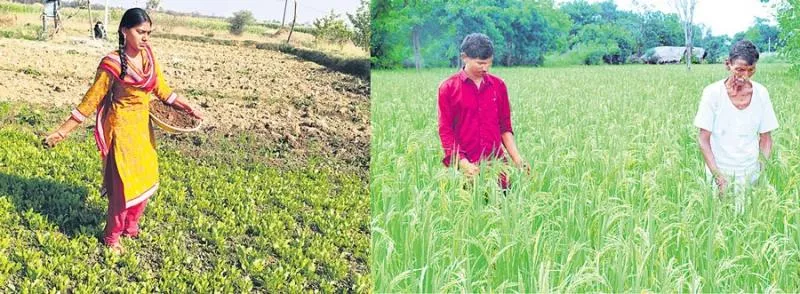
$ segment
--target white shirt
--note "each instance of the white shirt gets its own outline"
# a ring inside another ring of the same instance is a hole
[[[758,169],[759,143],[759,134],[769,132],[778,128],[778,123],[767,89],[759,83],[751,81],[753,88],[752,99],[747,108],[740,110],[736,108],[730,99],[725,84],[725,80],[720,80],[704,88],[697,115],[694,120],[694,126],[711,132],[711,149],[718,166],[724,173],[733,174],[747,173]]]

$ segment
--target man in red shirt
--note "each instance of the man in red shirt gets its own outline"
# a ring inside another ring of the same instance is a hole
[[[478,163],[483,160],[504,159],[504,146],[515,166],[528,169],[515,144],[511,123],[508,93],[504,80],[487,72],[492,65],[493,53],[493,44],[485,34],[474,33],[465,37],[461,45],[460,56],[464,63],[462,70],[448,78],[440,84],[438,98],[439,122],[439,136],[445,153],[443,164],[449,167],[455,160],[458,168],[471,178],[479,172]],[[499,179],[502,189],[508,189],[508,182],[505,174],[501,174]]]

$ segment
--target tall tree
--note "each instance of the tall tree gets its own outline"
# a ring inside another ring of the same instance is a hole
[[[150,11],[154,11],[159,9],[160,5],[160,0],[148,0],[146,4],[146,9]]]
[[[693,31],[694,31],[693,21],[695,8],[698,0],[672,0],[672,4],[677,11],[680,20],[683,27],[686,47],[685,56],[687,66],[687,70],[691,70],[691,63],[693,54],[692,51]]]
[[[341,45],[342,46],[346,41],[351,39],[352,32],[348,30],[344,20],[332,10],[329,14],[319,18],[313,21],[315,36],[315,40],[321,40]]]
[[[374,68],[408,66],[412,67],[437,66],[460,66],[459,49],[461,41],[469,33],[485,33],[495,44],[495,65],[541,65],[547,53],[567,48],[569,34],[572,24],[570,17],[550,1],[510,0],[487,0],[483,1],[467,0],[372,0],[370,4],[371,24],[370,51]],[[607,4],[594,7],[592,3],[589,8],[596,11],[598,20],[605,23],[612,22],[625,14],[615,10],[616,6]],[[587,16],[587,21],[593,21],[591,13],[576,12]],[[631,19],[628,23],[636,23]]]
[[[356,13],[354,14],[346,13],[354,29],[353,40],[355,44],[365,50],[369,50],[371,32],[370,19],[369,2],[366,0],[361,0],[361,3]]]
[[[782,1],[778,9],[777,19],[779,24],[780,30],[779,36],[784,45],[779,51],[784,56],[793,64],[792,71],[796,72],[800,72],[800,34],[796,33],[800,30],[800,18],[796,17],[800,14],[800,0],[785,0],[787,1]],[[761,2],[766,2],[765,0]]]
[[[703,46],[706,50],[707,54],[706,60],[710,62],[719,62],[722,56],[726,56],[729,50],[731,42],[731,38],[726,35],[715,36],[711,34],[710,30],[708,30],[703,38]]]

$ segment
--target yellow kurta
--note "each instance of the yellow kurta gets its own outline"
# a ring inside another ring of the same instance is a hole
[[[106,144],[116,164],[117,172],[123,185],[124,200],[129,203],[146,198],[153,194],[158,187],[159,178],[157,157],[153,132],[150,124],[149,109],[149,104],[153,93],[159,99],[166,102],[173,92],[171,88],[166,84],[158,62],[154,62],[154,68],[157,80],[156,85],[152,93],[137,87],[124,84],[113,75],[102,69],[98,69],[94,83],[84,96],[82,101],[75,109],[85,118],[94,113],[109,91],[114,95],[111,102],[107,104],[103,121],[97,123],[102,125]],[[141,68],[129,62],[128,67],[133,69],[138,74],[143,76]],[[148,54],[146,50],[142,50],[140,55]],[[146,69],[147,58],[143,58]],[[111,183],[105,183],[106,187]]]

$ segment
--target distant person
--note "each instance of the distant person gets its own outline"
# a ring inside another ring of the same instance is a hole
[[[94,29],[94,38],[97,39],[107,39],[107,34],[103,23],[99,21],[95,24]]]
[[[779,126],[767,89],[763,85],[751,80],[756,70],[756,64],[759,58],[759,53],[755,45],[748,40],[736,42],[731,48],[725,64],[729,76],[704,88],[694,124],[699,130],[698,142],[705,162],[707,179],[714,184],[715,189],[721,196],[733,189],[736,212],[742,213],[744,209],[744,191],[757,182],[765,167],[765,160],[770,157],[773,141],[770,133]]]
[[[527,165],[517,149],[514,139],[511,121],[511,113],[507,89],[503,80],[488,73],[493,61],[493,45],[488,36],[475,32],[465,37],[460,48],[460,56],[464,64],[462,69],[442,82],[439,87],[438,98],[439,134],[444,153],[443,164],[448,167],[454,164],[468,177],[473,177],[480,171],[478,166],[481,161],[505,160],[504,146],[514,165],[527,169]],[[505,191],[509,186],[506,174],[502,172],[499,179],[500,186]]]
[[[134,238],[139,234],[138,223],[150,196],[156,193],[159,186],[158,164],[154,138],[150,125],[149,106],[152,93],[159,99],[184,111],[199,119],[200,117],[185,100],[177,95],[166,83],[160,67],[149,45],[152,21],[147,13],[138,7],[125,11],[119,26],[119,49],[106,55],[100,62],[94,82],[70,117],[55,132],[44,139],[45,146],[52,147],[66,138],[68,134],[97,109],[95,139],[103,161],[104,173],[104,194],[108,196],[108,213],[103,241],[114,253],[123,253],[123,248],[119,240],[120,235]]]

